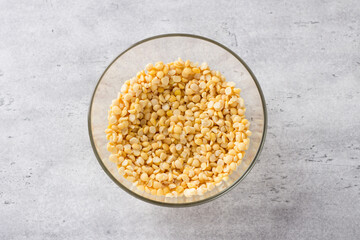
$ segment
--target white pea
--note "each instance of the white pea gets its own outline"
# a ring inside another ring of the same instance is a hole
[[[179,151],[181,150],[183,146],[181,145],[183,144],[177,144],[176,146],[176,150]]]
[[[113,124],[117,123],[117,118],[113,115],[112,115],[109,120],[110,125],[111,124]]]
[[[169,83],[169,77],[166,76],[162,78],[161,81],[161,82],[163,86],[167,86]]]
[[[129,93],[128,93],[124,95],[124,100],[126,101],[130,101],[131,100],[133,96]]]
[[[129,115],[129,119],[131,122],[135,122],[136,118],[137,117],[133,114],[131,114]]]
[[[218,111],[222,110],[223,106],[222,106],[221,102],[217,102],[214,104],[214,108],[217,112]]]
[[[232,91],[231,87],[227,87],[225,90],[225,94],[227,95],[231,95]]]
[[[234,171],[235,169],[236,171],[237,166],[235,162],[232,162],[230,165],[230,169]]]
[[[161,160],[159,157],[154,157],[153,159],[153,163],[157,165],[160,164]]]
[[[194,91],[195,92],[197,92],[199,90],[199,86],[196,84],[194,83],[190,85],[190,89]]]
[[[131,145],[137,143],[139,143],[139,140],[135,137],[134,137],[130,139],[129,142]]]
[[[109,158],[110,161],[114,163],[117,163],[118,162],[118,158],[115,154],[111,154]]]
[[[148,180],[148,176],[147,173],[142,173],[140,177],[141,180],[145,182],[149,181]]]
[[[162,105],[162,108],[164,111],[168,111],[170,109],[169,104],[165,103],[167,104]]]
[[[178,159],[178,160],[175,161],[175,167],[179,169],[180,169],[184,166],[183,165],[182,161]]]
[[[207,107],[210,109],[213,108],[214,104],[214,101],[210,101],[207,103]]]
[[[153,134],[156,133],[156,128],[153,126],[152,125],[149,129],[149,132]]]
[[[111,109],[113,113],[117,115],[121,114],[122,111],[121,110],[118,106],[113,106]]]
[[[206,83],[204,82],[200,82],[199,86],[201,89],[205,89],[206,87]]]
[[[175,109],[173,112],[174,117],[175,116],[179,116],[181,113],[182,112],[178,109]]]

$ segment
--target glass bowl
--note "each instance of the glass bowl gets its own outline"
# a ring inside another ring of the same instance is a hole
[[[88,117],[88,129],[93,150],[101,166],[108,176],[121,188],[133,196],[147,202],[163,206],[170,206],[175,207],[190,206],[210,201],[224,194],[237,185],[250,171],[259,155],[264,143],[267,125],[267,117],[265,100],[259,84],[252,72],[242,59],[229,49],[215,41],[199,36],[187,34],[166,34],[148,38],[136,43],[120,54],[107,68],[96,85],[91,101]],[[155,196],[140,190],[118,173],[116,164],[112,163],[108,158],[110,154],[106,149],[107,141],[105,131],[108,125],[108,111],[113,99],[117,97],[123,83],[127,80],[135,76],[137,72],[145,68],[145,64],[160,61],[166,63],[175,61],[178,57],[200,63],[207,62],[211,69],[220,71],[225,76],[227,80],[235,82],[237,87],[242,88],[241,95],[245,101],[246,111],[246,117],[251,123],[250,129],[253,133],[250,139],[250,146],[246,153],[241,165],[230,175],[228,181],[223,181],[212,190],[207,192],[203,195],[173,197]]]

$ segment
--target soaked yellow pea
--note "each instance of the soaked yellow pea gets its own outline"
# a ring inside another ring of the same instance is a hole
[[[117,165],[119,173],[134,184],[139,190],[155,195],[169,197],[185,196],[187,197],[213,190],[217,184],[228,179],[228,175],[234,171],[241,162],[247,149],[250,145],[250,123],[245,116],[246,109],[244,100],[240,95],[241,90],[235,87],[234,83],[226,81],[219,71],[212,70],[207,63],[197,64],[189,60],[183,61],[180,57],[177,61],[165,64],[161,62],[147,64],[144,70],[138,72],[135,77],[125,82],[122,87],[117,99],[113,100],[108,113],[108,127],[105,132],[108,141],[107,149],[111,154],[108,159]]]

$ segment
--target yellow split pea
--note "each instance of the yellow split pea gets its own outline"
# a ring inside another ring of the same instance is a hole
[[[203,194],[225,179],[240,165],[245,152],[249,148],[251,132],[249,129],[250,123],[245,117],[245,108],[244,101],[240,96],[240,89],[236,88],[234,82],[229,82],[217,71],[210,70],[206,63],[199,65],[188,60],[184,62],[180,58],[176,61],[166,64],[160,62],[149,64],[133,78],[125,82],[117,99],[113,100],[108,116],[109,125],[105,131],[108,141],[107,149],[111,154],[109,159],[117,164],[119,173],[132,182],[141,190],[151,194],[171,197],[183,195],[188,196]]]

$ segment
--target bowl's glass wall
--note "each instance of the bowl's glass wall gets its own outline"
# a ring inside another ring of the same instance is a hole
[[[160,38],[151,39],[133,47],[115,60],[112,64],[106,71],[100,81],[94,94],[92,105],[90,111],[90,125],[96,150],[106,168],[117,181],[137,195],[157,202],[173,204],[181,204],[195,202],[210,198],[216,196],[231,186],[245,174],[258,152],[263,138],[265,121],[263,101],[258,88],[253,78],[244,65],[228,51],[220,46],[211,42],[198,38],[186,36],[165,36]],[[200,63],[207,62],[211,69],[220,71],[225,76],[227,80],[235,82],[237,86],[242,89],[241,96],[244,98],[246,107],[246,117],[251,123],[250,129],[253,133],[251,140],[250,147],[247,151],[242,163],[230,177],[228,181],[223,182],[213,190],[201,196],[169,198],[162,196],[154,196],[140,191],[128,181],[119,175],[115,164],[107,160],[110,154],[106,149],[107,141],[104,131],[107,127],[108,123],[107,117],[110,104],[117,96],[123,83],[127,80],[135,76],[137,72],[145,68],[146,63],[154,63],[158,61],[171,62],[179,57]]]

